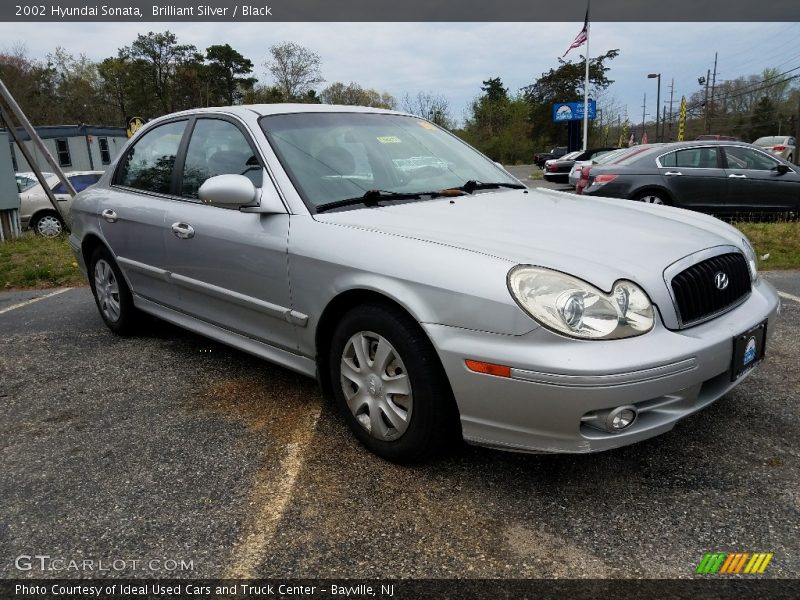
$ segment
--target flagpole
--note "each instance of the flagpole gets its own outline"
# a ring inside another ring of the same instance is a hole
[[[583,150],[587,150],[588,132],[588,119],[589,115],[588,108],[589,82],[589,42],[590,44],[589,34],[590,24],[589,26],[590,16],[589,10],[590,8],[590,0],[587,0],[586,38],[585,76],[584,108],[583,123]]]

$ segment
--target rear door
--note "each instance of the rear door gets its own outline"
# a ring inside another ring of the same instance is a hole
[[[734,213],[760,214],[779,213],[800,210],[800,176],[795,168],[784,174],[780,174],[777,170],[778,165],[784,164],[767,153],[747,146],[726,145],[724,148],[729,195],[728,202],[729,212]]]
[[[221,117],[197,118],[180,169],[180,201],[171,203],[167,216],[165,239],[167,266],[178,292],[181,310],[207,322],[290,351],[297,351],[294,325],[289,321],[290,302],[287,255],[289,226],[289,214],[248,214],[235,209],[202,204],[198,198],[198,189],[208,177],[224,174],[242,174],[250,178],[256,187],[273,186],[271,179],[265,178],[262,161],[248,130],[239,121]]]
[[[175,306],[176,297],[165,268],[164,233],[166,214],[173,195],[173,171],[188,119],[166,122],[147,131],[126,152],[120,161],[99,215],[101,231],[131,285],[133,292],[145,298],[166,305]]]
[[[717,212],[724,206],[727,189],[726,173],[722,166],[721,153],[717,145],[704,145],[694,147],[678,149],[658,157],[657,161],[659,170],[664,186],[669,190],[675,205],[707,213]]]

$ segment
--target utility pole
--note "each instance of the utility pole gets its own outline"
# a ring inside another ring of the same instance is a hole
[[[716,51],[715,54],[714,69],[711,82],[711,96],[710,94],[711,113],[713,119],[714,105],[715,83],[717,71],[717,64],[718,54]]]
[[[643,103],[642,107],[643,111],[642,120],[642,134],[640,138],[640,142],[641,144],[641,139],[644,137],[645,131],[646,106],[646,92],[643,97]]]
[[[705,79],[705,85],[704,118],[704,132],[709,134],[708,109],[709,109],[708,102],[709,82],[711,75],[710,68],[707,72],[707,76]]]
[[[674,78],[672,78],[670,86],[669,117],[669,140],[672,141],[672,134],[673,110],[673,106],[674,84]]]
[[[662,109],[661,133],[661,137],[660,141],[664,143],[664,130],[666,119],[666,106],[663,106]]]

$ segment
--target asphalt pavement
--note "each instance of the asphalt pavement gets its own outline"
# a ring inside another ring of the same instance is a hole
[[[764,363],[732,393],[662,436],[627,448],[591,455],[519,455],[461,445],[428,464],[405,468],[384,462],[359,446],[314,382],[250,356],[153,319],[133,338],[117,338],[101,321],[87,287],[54,291],[0,293],[0,577],[104,576],[147,577],[390,577],[395,578],[692,577],[705,552],[774,552],[774,557],[763,577],[797,578],[800,572],[800,507],[798,431],[800,303],[787,297]],[[105,572],[59,571],[53,559],[104,561]],[[800,297],[800,272],[765,273],[785,293]],[[18,557],[49,555],[45,570]]]

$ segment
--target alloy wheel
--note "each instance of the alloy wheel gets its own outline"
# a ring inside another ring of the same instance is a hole
[[[115,275],[109,263],[105,259],[101,259],[96,262],[94,270],[94,289],[100,309],[105,317],[111,322],[115,322],[119,320],[121,312],[119,286]]]

